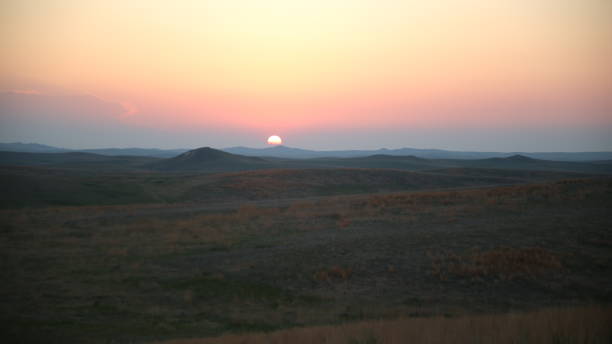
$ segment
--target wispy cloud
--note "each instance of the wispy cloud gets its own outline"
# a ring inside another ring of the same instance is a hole
[[[15,89],[8,91],[11,93],[20,94],[35,95],[39,95],[43,93],[39,91],[32,89]]]
[[[126,101],[122,101],[121,103],[120,101],[121,106],[123,107],[125,111],[119,116],[122,118],[126,118],[136,114],[139,112],[139,108],[137,106],[130,102]]]

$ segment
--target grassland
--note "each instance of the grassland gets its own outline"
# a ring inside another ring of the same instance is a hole
[[[283,170],[244,172],[226,175],[168,176],[164,182],[147,184],[146,190],[168,195],[205,194],[199,202],[153,202],[147,204],[48,206],[13,208],[0,210],[0,309],[3,338],[11,342],[59,342],[126,343],[216,336],[231,333],[272,331],[298,327],[313,327],[253,337],[253,342],[290,342],[296,333],[339,333],[332,342],[392,343],[388,336],[406,327],[406,336],[412,329],[444,327],[446,332],[463,329],[465,324],[489,321],[507,334],[545,313],[566,314],[564,310],[545,311],[508,322],[509,315],[492,316],[488,314],[588,305],[609,305],[612,300],[612,178],[589,178],[546,181],[544,174],[494,176],[517,185],[487,186],[490,181],[463,184],[459,189],[419,191],[418,185],[436,189],[447,185],[427,183],[440,173],[450,185],[457,185],[450,175],[477,180],[495,172],[473,171],[474,177],[456,170],[421,174],[391,171],[378,177],[367,169],[354,175],[347,183],[373,185],[369,190],[353,189],[327,192],[317,188],[331,180],[348,179],[347,170],[291,173]],[[559,319],[576,319],[595,311],[592,324],[609,319],[610,309],[606,308],[571,308],[572,316],[559,315]],[[577,335],[609,339],[609,333],[583,323],[575,325]],[[308,189],[301,199],[278,197],[279,191]],[[160,178],[159,174],[122,175],[135,181]],[[420,178],[413,188],[405,187],[411,178]],[[561,331],[555,342],[564,342],[565,332]],[[562,320],[550,328],[566,328]],[[235,196],[248,189],[242,200]],[[332,324],[340,327],[315,327]]]
[[[313,344],[391,344],[416,343],[431,344],[458,343],[497,343],[501,344],[530,343],[602,344],[609,343],[612,333],[610,326],[612,322],[612,309],[601,307],[573,307],[561,309],[549,309],[527,312],[515,312],[503,314],[453,317],[436,316],[424,318],[405,318],[394,320],[384,320],[364,321],[334,326],[323,326],[284,330],[261,334],[229,335],[204,339],[173,340],[161,342],[161,344],[253,344],[276,343]]]
[[[0,208],[13,208],[37,206],[78,206],[156,204],[176,204],[188,202],[203,202],[214,203],[256,200],[268,200],[400,191],[409,191],[522,183],[583,177],[590,175],[568,172],[532,171],[481,169],[447,169],[417,172],[400,170],[369,169],[276,169],[214,174],[204,173],[116,172],[96,169],[80,170],[46,167],[0,166]]]

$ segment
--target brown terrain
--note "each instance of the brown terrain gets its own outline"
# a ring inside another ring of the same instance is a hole
[[[131,178],[131,185],[153,195],[163,192],[176,201],[106,205],[86,205],[70,206],[44,205],[1,210],[1,311],[4,337],[13,342],[62,342],[123,343],[207,337],[239,332],[265,332],[298,327],[316,327],[257,336],[217,338],[221,342],[301,342],[297,339],[331,332],[329,343],[400,343],[417,328],[463,328],[466,321],[473,324],[479,341],[490,342],[486,324],[493,323],[509,333],[534,316],[554,328],[567,328],[562,322],[577,316],[596,319],[573,331],[525,331],[527,338],[560,338],[558,342],[609,342],[610,332],[598,325],[609,320],[612,297],[612,179],[540,172],[480,170],[448,170],[423,173],[387,170],[277,170],[191,176],[155,174],[87,177],[92,184],[112,190]],[[450,342],[431,335],[421,334],[422,342]],[[525,318],[508,318],[508,312],[521,312]],[[51,171],[38,182],[54,176]],[[73,176],[73,185],[83,177]]]
[[[0,312],[3,340],[13,343],[125,343],[163,341],[193,343],[403,343],[408,342],[609,343],[612,293],[612,183],[607,162],[552,162],[519,156],[477,160],[436,160],[378,155],[364,158],[295,160],[248,157],[202,148],[167,159],[102,156],[88,153],[0,153],[0,263]]]

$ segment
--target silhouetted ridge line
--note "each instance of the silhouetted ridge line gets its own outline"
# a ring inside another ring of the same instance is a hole
[[[174,170],[178,171],[182,170],[186,171],[195,170],[218,171],[245,170],[262,168],[268,166],[267,161],[258,157],[249,157],[225,152],[208,147],[202,147],[181,154],[173,158],[165,159],[150,165],[151,168],[161,170]]]

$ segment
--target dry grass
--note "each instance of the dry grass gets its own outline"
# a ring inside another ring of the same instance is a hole
[[[329,282],[339,280],[344,281],[349,280],[353,273],[353,269],[339,266],[334,266],[328,269],[322,269],[316,272],[313,276],[315,280],[320,281],[327,281]]]
[[[435,254],[429,253],[432,263],[432,274],[443,280],[448,279],[449,275],[475,279],[491,277],[503,280],[510,280],[518,278],[533,278],[546,272],[561,269],[562,264],[559,256],[545,249],[539,247],[525,248],[516,248],[502,247],[493,250],[483,251],[476,249],[464,255],[459,255],[452,253]]]
[[[84,236],[70,240],[82,241],[86,245],[95,241],[96,246],[110,248],[105,251],[110,256],[125,256],[136,251],[148,250],[155,254],[198,245],[212,245],[219,248],[229,248],[250,237],[265,235],[273,236],[278,233],[307,231],[340,228],[349,230],[361,226],[369,226],[373,223],[396,223],[408,225],[424,219],[449,224],[456,223],[463,218],[489,211],[517,212],[529,202],[556,202],[560,200],[581,201],[609,191],[611,186],[607,180],[583,180],[579,181],[562,181],[552,183],[455,191],[409,192],[375,195],[341,196],[309,201],[295,201],[287,207],[261,206],[245,204],[232,211],[205,214],[197,213],[183,216],[166,218],[155,216],[147,218],[141,214],[154,212],[158,208],[167,210],[182,207],[177,204],[171,206],[159,205],[55,207],[0,211],[0,224],[3,229],[22,236],[27,234],[48,237],[52,240],[71,236],[80,228],[103,226],[105,231],[94,231]],[[525,252],[504,251],[496,253],[491,252],[469,257],[445,257],[446,262],[454,265],[448,268],[448,272],[459,275],[474,275],[485,276],[498,274],[502,278],[541,272],[542,267],[528,266],[522,260],[552,258],[545,253],[533,251]],[[137,221],[113,221],[116,215],[133,213]]]
[[[207,336],[248,331],[265,331],[293,326],[310,326],[346,320],[392,318],[414,314],[457,314],[455,307],[493,311],[508,304],[521,310],[550,304],[551,299],[560,305],[588,301],[605,303],[610,259],[609,221],[595,217],[593,223],[584,221],[589,207],[609,204],[610,181],[585,181],[466,190],[342,196],[282,202],[241,202],[205,207],[191,204],[29,208],[0,211],[1,257],[3,276],[3,314],[18,321],[12,325],[19,334],[30,333],[46,338],[39,325],[75,340],[71,342],[100,342]],[[356,343],[453,342],[452,335],[476,339],[468,342],[503,342],[487,329],[495,328],[516,342],[570,342],[584,333],[594,339],[598,332],[581,323],[580,316],[558,315],[566,311],[549,311],[558,322],[570,317],[578,326],[546,325],[553,320],[539,320],[548,330],[547,337],[533,329],[521,330],[514,315],[449,319],[442,318],[414,319],[288,330],[265,335],[222,337],[217,343]],[[425,256],[426,249],[455,251],[438,258],[438,272],[452,281],[443,283],[429,274],[431,261]],[[535,207],[538,211],[503,234],[505,240],[497,240],[500,219],[511,219]],[[521,300],[534,284],[552,298]],[[467,295],[460,305],[451,304],[454,285]],[[578,207],[579,211],[562,218],[540,216]],[[483,223],[477,232],[466,225],[472,218]],[[554,242],[562,234],[577,242],[567,244]],[[470,287],[485,290],[488,297],[473,304],[481,295]],[[555,231],[526,231],[532,224]],[[387,234],[405,244],[400,246],[385,239]],[[500,279],[538,279],[505,283]],[[550,283],[550,277],[564,277],[560,283]],[[484,250],[468,251],[471,246],[488,247]],[[472,285],[461,279],[483,280]],[[514,248],[488,249],[504,244]],[[91,319],[90,327],[83,327],[83,321]],[[492,299],[497,305],[482,305]],[[569,314],[582,314],[580,310],[571,310]],[[214,343],[213,339],[192,342]],[[511,241],[505,234],[517,234]],[[471,236],[460,243],[463,234]]]
[[[612,339],[612,307],[577,307],[564,309],[549,309],[525,313],[513,313],[493,315],[484,315],[453,318],[438,317],[426,318],[412,318],[393,320],[370,321],[341,325],[291,329],[263,334],[228,335],[215,338],[175,340],[163,342],[165,344],[238,344],[285,343],[304,344],[308,343],[347,344],[367,343],[386,344],[422,343],[426,344],[449,343],[553,343],[566,344],[577,343],[584,344],[609,343]]]

